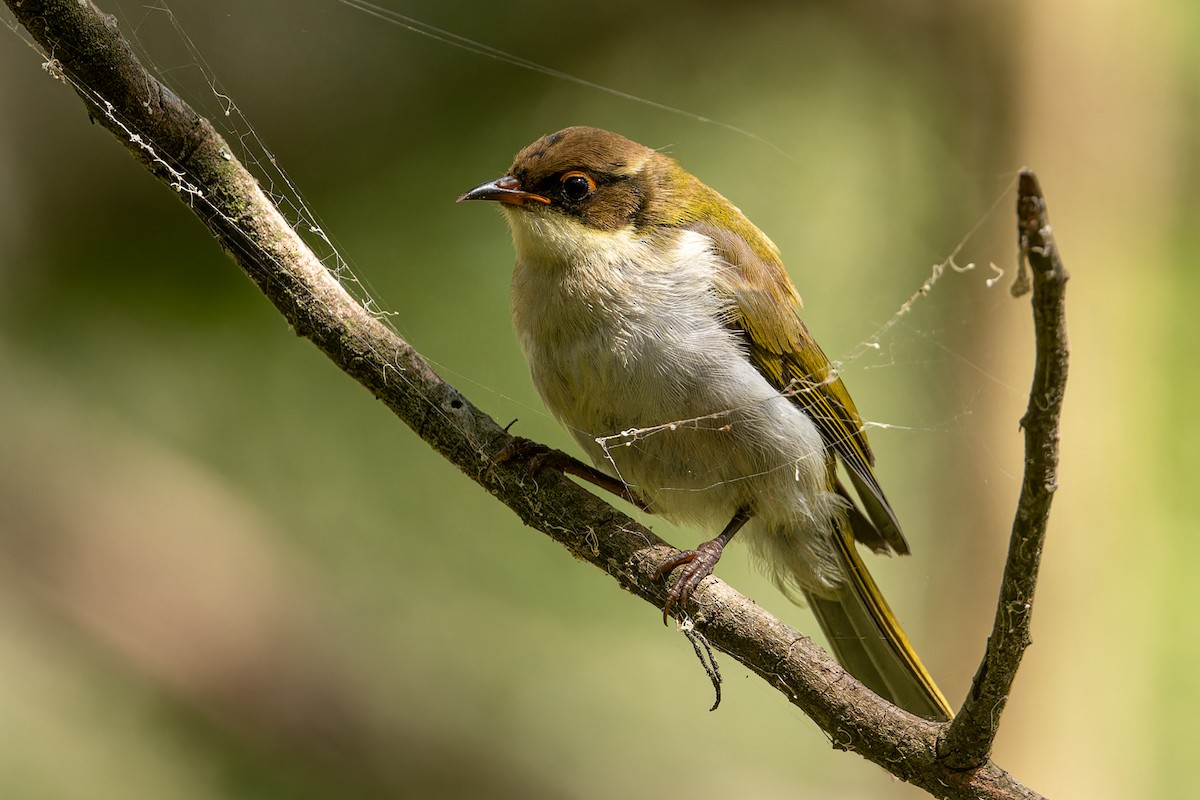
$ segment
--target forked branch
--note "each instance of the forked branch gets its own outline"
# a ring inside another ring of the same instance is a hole
[[[437,375],[415,350],[355,301],[303,243],[212,127],[143,68],[111,19],[81,0],[4,0],[47,55],[49,72],[69,83],[86,103],[90,115],[115,135],[133,155],[186,203],[298,334],[310,339],[337,365],[385,403],[423,439],[532,526],[560,542],[577,557],[600,568],[654,607],[654,620],[664,602],[665,586],[654,578],[656,568],[672,550],[654,534],[555,471],[541,471],[535,483],[520,460],[489,467],[492,457],[512,439],[501,427]],[[897,776],[946,798],[1038,798],[986,758],[990,737],[981,748],[973,734],[982,707],[1006,696],[1016,664],[998,635],[959,727],[951,728],[912,717],[867,690],[816,645],[720,581],[707,580],[694,598],[706,611],[695,621],[709,641],[761,676],[819,724],[836,747],[857,752]],[[1042,391],[1039,377],[1025,424],[1030,456],[1026,487],[1053,487],[1058,407],[1050,417],[1037,410],[1061,398],[1061,388]],[[1045,349],[1056,339],[1041,332],[1061,323],[1061,292],[1048,277],[1033,293],[1038,328],[1038,374],[1061,379],[1065,373],[1065,336],[1059,335],[1062,358]],[[1016,533],[998,621],[1014,614],[1027,618],[1041,540],[1030,549]],[[1048,493],[1043,500],[1023,500],[1017,527],[1034,526],[1044,532]],[[1031,223],[1023,229],[1023,249],[1032,259],[1047,254],[1047,227]],[[1021,185],[1037,186],[1029,174]]]
[[[1025,436],[1025,461],[1022,485],[993,627],[984,656],[963,707],[939,744],[939,754],[955,769],[971,769],[987,760],[1024,650],[1029,644],[1034,595],[1052,498],[1057,486],[1060,417],[1067,376],[1069,350],[1065,316],[1065,286],[1069,277],[1056,246],[1038,180],[1030,170],[1023,170],[1019,176],[1017,208],[1018,238],[1021,260],[1013,292],[1016,297],[1028,292],[1031,284],[1036,348],[1036,364],[1027,410],[1021,421]],[[1026,262],[1032,272],[1032,282],[1024,268]]]

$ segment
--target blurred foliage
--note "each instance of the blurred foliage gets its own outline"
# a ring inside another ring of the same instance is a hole
[[[1200,692],[1196,581],[1196,360],[1200,126],[1196,10],[1177,0],[1138,6],[869,0],[846,3],[383,3],[426,24],[688,114],[679,114],[465,51],[327,0],[141,3],[100,1],[162,78],[213,121],[288,209],[304,200],[388,321],[477,403],[527,437],[567,445],[534,394],[506,315],[510,246],[501,220],[451,201],[460,191],[501,173],[520,146],[566,124],[598,124],[670,152],[738,205],[779,244],[807,303],[806,316],[871,421],[882,474],[914,544],[915,557],[872,565],[952,703],[965,692],[987,633],[1020,468],[1018,420],[1031,365],[1027,306],[1005,294],[1014,260],[1010,182],[1022,163],[1038,170],[1073,281],[1068,298],[1074,348],[1061,477],[1030,649],[996,750],[997,761],[1031,786],[1061,799],[1186,795]],[[689,645],[595,570],[574,565],[445,463],[286,326],[189,216],[40,69],[41,58],[10,33],[0,58],[0,486],[0,794],[31,798],[603,797],[915,797],[921,794],[828,745],[814,725],[726,658],[725,700],[716,714]],[[764,581],[735,547],[718,573],[805,631],[816,626]],[[955,269],[874,341],[873,336],[961,243]],[[649,520],[681,546],[700,538]],[[1009,273],[990,289],[991,263]]]

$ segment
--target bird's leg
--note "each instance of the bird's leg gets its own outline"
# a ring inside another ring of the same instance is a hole
[[[633,504],[643,511],[652,513],[648,503],[623,482],[587,464],[560,450],[554,449],[524,437],[514,436],[491,460],[485,472],[485,478],[496,465],[515,459],[528,458],[530,471],[535,472],[544,469],[552,469],[578,477]]]
[[[684,566],[678,579],[668,593],[663,612],[664,625],[672,610],[676,608],[683,609],[700,582],[712,573],[723,551],[724,547],[752,516],[748,509],[739,508],[719,536],[713,539],[702,543],[692,550],[680,552],[666,559],[656,571],[656,579],[664,579],[675,567]]]

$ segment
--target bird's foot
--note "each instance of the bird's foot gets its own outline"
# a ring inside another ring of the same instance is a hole
[[[670,614],[675,609],[682,610],[690,600],[693,593],[703,579],[712,573],[722,554],[725,542],[717,538],[698,545],[696,549],[680,552],[666,559],[656,571],[655,577],[660,580],[665,578],[677,567],[683,567],[676,582],[669,591],[663,610],[663,620],[666,625]]]
[[[492,472],[497,466],[516,459],[528,459],[528,469],[532,473],[548,467],[555,467],[556,456],[566,460],[571,460],[570,456],[527,438],[513,435],[501,450],[491,457],[484,473],[485,480],[490,478]]]
[[[494,468],[500,464],[516,459],[528,459],[528,470],[532,474],[545,469],[550,469],[581,478],[631,503],[644,511],[650,512],[649,504],[639,495],[622,481],[612,477],[566,453],[520,436],[514,436],[490,461],[484,472],[484,480],[489,479]]]

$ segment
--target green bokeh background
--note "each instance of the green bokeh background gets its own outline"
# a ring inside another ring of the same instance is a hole
[[[1073,363],[1063,434],[1063,462],[1029,651],[997,744],[996,761],[1033,787],[1057,798],[1182,797],[1192,792],[1198,662],[1196,399],[1200,118],[1197,11],[1181,0],[1137,4],[869,0],[841,3],[385,3],[403,14],[575,76],[753,132],[758,138],[455,48],[326,0],[251,2],[174,0],[169,9],[104,1],[156,72],[215,123],[296,221],[299,195],[388,320],[479,406],[528,437],[568,445],[534,394],[507,318],[510,243],[494,211],[452,203],[458,192],[501,173],[522,144],[567,124],[598,124],[668,151],[737,204],[779,244],[807,304],[805,315],[871,421],[883,480],[912,540],[915,557],[871,564],[952,704],[964,696],[988,630],[1020,468],[1019,418],[1031,369],[1028,304],[1007,298],[1014,261],[1011,182],[1023,163],[1039,171],[1069,269]],[[0,48],[0,796],[28,798],[637,797],[922,797],[856,756],[835,752],[814,724],[727,658],[724,704],[709,714],[710,691],[686,641],[597,571],[573,561],[450,467],[287,326],[172,196],[137,166],[14,32]],[[803,630],[816,629],[806,611],[790,606],[733,547],[718,574]],[[878,338],[879,348],[864,346],[961,243],[954,269]],[[677,545],[701,536],[646,520]]]

